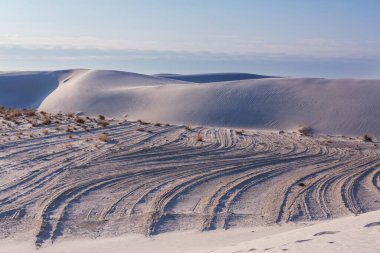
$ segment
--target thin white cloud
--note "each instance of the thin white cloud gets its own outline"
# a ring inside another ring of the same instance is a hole
[[[16,47],[46,49],[62,48],[65,49],[87,49],[110,50],[143,50],[162,51],[185,52],[193,53],[196,52],[202,52],[219,53],[244,56],[245,55],[251,55],[270,57],[303,57],[320,58],[369,59],[377,60],[380,56],[380,41],[362,41],[358,43],[354,43],[349,41],[340,41],[323,38],[308,38],[300,40],[284,42],[280,43],[271,41],[259,40],[243,40],[233,37],[221,38],[205,42],[201,40],[195,41],[169,41],[166,43],[146,40],[146,41],[107,39],[88,37],[54,37],[32,36],[10,35],[0,35],[0,46],[5,47]]]

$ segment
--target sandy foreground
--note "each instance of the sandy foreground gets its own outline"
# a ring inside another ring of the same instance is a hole
[[[262,227],[247,229],[235,229],[227,231],[170,233],[149,238],[137,235],[127,235],[114,238],[83,239],[77,240],[73,239],[60,241],[46,246],[37,250],[33,250],[33,241],[20,241],[8,239],[0,240],[0,252],[12,252],[16,253],[39,252],[67,253],[78,252],[92,252],[96,253],[111,252],[117,253],[126,252],[136,253],[161,252],[174,252],[197,253],[218,252],[222,253],[245,252],[335,252],[375,253],[380,251],[380,242],[379,238],[380,228],[380,212],[376,211],[358,216],[352,216],[331,221],[321,222],[315,225],[307,224],[287,224],[282,226]]]
[[[380,156],[377,142],[365,142],[360,138],[340,136],[303,136],[297,131],[278,132],[176,125],[119,120],[107,120],[75,115],[68,115],[26,112],[10,119],[6,111],[1,123],[3,131],[0,137],[0,163],[1,167],[0,212],[1,249],[5,252],[29,252],[33,249],[49,252],[72,252],[75,248],[85,252],[124,251],[127,247],[129,252],[150,252],[158,248],[166,252],[210,252],[216,250],[223,252],[234,252],[252,250],[280,251],[294,249],[326,247],[330,249],[352,243],[365,252],[376,252],[378,229],[377,225],[365,228],[366,224],[379,221],[377,212],[293,231],[295,227],[306,226],[311,221],[324,221],[380,209],[379,190]],[[313,235],[325,231],[340,231],[319,236]],[[369,247],[363,238],[374,238]]]

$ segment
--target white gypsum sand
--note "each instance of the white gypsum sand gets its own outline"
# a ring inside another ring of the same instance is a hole
[[[209,252],[224,253],[239,252],[243,253],[256,252],[278,252],[343,253],[352,252],[359,253],[378,252],[380,248],[379,234],[380,230],[380,213],[378,211],[356,216],[352,216],[331,221],[323,222],[311,226],[303,224],[288,224],[280,226],[264,227],[256,227],[252,229],[236,229],[224,231],[200,232],[179,232],[164,234],[149,238],[137,235],[127,235],[111,238],[81,239],[72,239],[60,241],[46,246],[37,250],[32,249],[32,241],[21,241],[10,239],[0,241],[0,252],[26,253],[37,252],[61,253],[82,252],[100,253],[105,252],[121,253],[125,252],[134,253],[145,253],[156,252],[175,253],[179,252],[188,253],[200,253]]]
[[[280,252],[286,245],[288,250],[307,251],[317,249],[334,252],[337,246],[355,242],[368,252],[377,252],[378,241],[366,248],[364,237],[374,238],[378,230],[380,199],[380,152],[376,138],[371,142],[365,142],[362,137],[331,136],[324,133],[352,133],[357,136],[376,129],[379,85],[377,80],[338,80],[273,78],[200,84],[123,72],[77,70],[58,72],[34,72],[32,76],[56,76],[57,88],[49,94],[50,81],[45,81],[46,88],[39,90],[28,89],[33,98],[25,102],[26,93],[17,100],[0,100],[4,105],[13,101],[15,107],[32,107],[47,111],[35,112],[30,110],[0,109],[0,252],[22,252],[36,248],[43,252],[63,252],[79,248],[83,252],[121,251],[125,246],[132,252],[150,252],[158,247],[166,252],[207,252],[211,251],[234,252],[253,250]],[[25,80],[15,79],[9,73],[0,75],[0,87],[7,91],[10,84],[26,87]],[[319,134],[313,137],[302,136],[297,130],[299,124],[312,127]],[[170,122],[199,122],[205,125],[166,124]],[[319,232],[340,230],[339,234],[325,233],[320,237],[311,235]],[[229,127],[234,124],[247,127],[243,130]],[[331,237],[339,238],[333,243],[322,241]],[[318,123],[308,124],[314,113]],[[323,106],[322,102],[327,105],[318,113],[315,106]],[[353,108],[350,98],[361,103]],[[310,222],[322,224],[305,228]],[[355,218],[351,215],[372,212]],[[351,216],[342,220],[330,221],[344,216]],[[331,94],[343,94],[334,100]],[[129,114],[132,120],[125,120],[124,114]],[[364,223],[376,224],[364,229]],[[8,93],[9,97],[17,97],[15,93]],[[256,131],[254,119],[259,119]],[[82,112],[64,114],[58,112]],[[106,118],[96,116],[103,113]],[[286,131],[272,131],[278,128]]]

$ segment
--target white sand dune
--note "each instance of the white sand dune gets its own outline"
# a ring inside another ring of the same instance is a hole
[[[39,109],[56,112],[82,111],[91,115],[102,114],[118,117],[127,115],[134,119],[185,124],[197,124],[201,125],[267,129],[289,129],[301,126],[311,126],[317,133],[354,135],[362,135],[367,133],[373,135],[379,135],[378,125],[380,124],[380,80],[337,80],[294,78],[268,79],[235,81],[203,84],[174,84],[167,80],[157,80],[150,77],[137,76],[127,73],[113,73],[103,78],[98,78],[101,72],[90,72],[85,74],[85,78],[73,79],[62,85],[43,101]],[[114,78],[123,81],[115,83]]]
[[[275,252],[292,249],[299,252],[317,249],[327,252],[350,247],[372,253],[378,252],[378,241],[367,247],[366,237],[373,241],[378,227],[378,212],[366,219],[350,220],[330,225],[279,234],[300,225],[380,210],[380,142],[364,142],[362,138],[324,135],[307,137],[292,131],[283,132],[252,129],[237,131],[231,128],[158,124],[120,119],[108,120],[110,125],[106,127],[104,120],[90,117],[60,114],[21,112],[0,109],[0,252],[29,252],[37,248],[42,252],[72,252],[78,249],[82,252],[110,251],[151,252],[158,248],[164,252],[207,252],[218,250],[222,252],[251,251],[255,249]],[[365,127],[373,127],[370,119],[377,106],[376,94],[370,94],[378,89],[377,81],[305,79],[275,79],[251,80],[205,84],[195,84],[123,72],[78,70],[58,77],[59,86],[45,98],[39,108],[50,111],[83,111],[95,114],[101,113],[118,116],[120,112],[160,120],[173,116],[172,121],[191,120],[214,124],[245,123],[245,113],[272,118],[274,128],[291,120],[312,118],[302,107],[314,112],[316,104],[325,109],[325,114],[331,116],[320,100],[341,110],[361,117],[363,128],[354,127],[337,113],[335,121],[345,130],[359,131]],[[347,88],[344,98],[335,99],[323,97],[327,93],[338,94],[343,86]],[[363,104],[357,107],[350,107],[348,97]],[[324,121],[324,130],[332,131],[328,121]],[[211,113],[217,113],[224,121],[218,121]],[[318,118],[327,120],[323,112],[318,112]],[[291,119],[278,114],[277,109]],[[258,127],[268,126],[263,121]],[[193,110],[204,115],[192,114]],[[306,96],[308,101],[300,102]],[[361,109],[364,115],[357,115]]]
[[[209,81],[239,79],[243,78],[241,74],[210,74],[183,76],[163,75],[167,77],[193,81],[194,77],[200,84],[159,77],[116,71],[102,71],[78,70],[76,71],[0,74],[0,105],[22,107],[39,105],[39,109],[52,112],[83,112],[90,115],[103,114],[112,117],[123,117],[127,115],[132,119],[139,119],[152,122],[167,122],[179,124],[195,124],[213,126],[283,130],[307,126],[312,127],[316,133],[351,135],[367,135],[380,136],[379,128],[380,122],[380,80],[367,80],[341,79],[337,80],[305,78],[270,78],[204,83]]]
[[[0,72],[0,105],[8,107],[25,108],[37,108],[46,97],[57,88],[59,84],[64,82],[67,76],[82,72],[78,70],[67,70],[65,71],[43,72]]]

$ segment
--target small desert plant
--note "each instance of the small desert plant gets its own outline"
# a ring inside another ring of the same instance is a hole
[[[74,146],[70,143],[68,143],[64,145],[66,146],[64,147],[68,148],[72,148]]]
[[[188,131],[192,131],[192,128],[189,126],[185,126],[185,129]]]
[[[310,127],[303,127],[298,130],[301,135],[304,136],[311,136],[313,132],[313,129]]]
[[[148,125],[148,123],[141,120],[136,121],[141,125]]]
[[[103,120],[105,120],[105,116],[104,115],[100,115],[98,116],[99,120],[105,121]]]
[[[370,138],[370,136],[366,134],[365,136],[364,134],[363,140],[366,142],[372,142],[373,140],[371,136]]]
[[[47,115],[47,112],[43,111],[40,111],[40,115],[41,114],[45,116]]]
[[[42,123],[44,125],[50,125],[52,122],[50,118],[45,118]]]
[[[202,135],[200,134],[198,134],[196,138],[196,141],[199,142],[203,142],[204,141]]]
[[[50,134],[49,133],[49,132],[46,128],[44,131],[43,129],[43,134],[46,135]]]
[[[28,116],[29,117],[36,116],[36,112],[35,111],[30,109],[26,109],[25,111],[24,109],[24,115]]]
[[[99,135],[98,138],[100,141],[107,142],[109,141],[109,138],[107,134],[105,133],[103,133]]]
[[[73,129],[69,127],[66,129],[67,134],[68,133],[74,132],[73,131]]]
[[[83,118],[79,117],[76,119],[76,122],[80,124],[84,124],[85,122],[85,120]]]
[[[159,127],[161,126],[161,123],[157,122],[153,125]]]
[[[110,123],[106,121],[100,121],[98,124],[104,128],[108,126]]]
[[[68,113],[65,115],[69,118],[73,118],[75,114],[71,112],[72,113]]]

